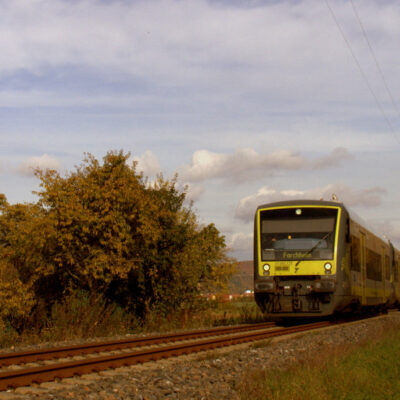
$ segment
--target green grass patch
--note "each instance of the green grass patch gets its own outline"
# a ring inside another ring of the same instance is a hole
[[[309,399],[318,400],[375,400],[400,399],[400,325],[387,332],[383,333],[369,342],[357,346],[353,345],[346,348],[329,347],[323,353],[294,364],[291,368],[284,370],[277,370],[249,371],[238,385],[237,389],[242,400],[267,400],[305,400]]]

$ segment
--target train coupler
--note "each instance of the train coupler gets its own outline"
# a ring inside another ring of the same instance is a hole
[[[298,285],[293,286],[292,291],[292,308],[294,312],[297,312],[302,311],[302,302],[299,296],[299,290],[300,290],[302,286],[301,284],[296,284]]]
[[[294,312],[297,312],[302,311],[302,302],[299,298],[296,298],[292,299],[292,307]]]

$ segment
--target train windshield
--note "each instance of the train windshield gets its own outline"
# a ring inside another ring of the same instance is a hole
[[[292,261],[301,259],[310,260],[325,260],[334,258],[334,251],[335,231],[337,215],[337,209],[330,208],[310,207],[300,207],[296,208],[273,209],[260,212],[261,249],[262,261]]]

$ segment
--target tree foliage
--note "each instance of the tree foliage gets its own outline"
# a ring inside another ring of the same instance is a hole
[[[25,308],[20,310],[22,316],[33,306],[33,295],[37,302],[49,305],[67,295],[71,289],[80,289],[103,294],[111,301],[116,301],[142,317],[153,307],[161,307],[165,312],[181,306],[190,306],[201,290],[222,290],[235,267],[226,254],[224,239],[214,225],[200,226],[192,208],[185,206],[185,192],[178,189],[176,179],[166,180],[160,175],[151,185],[136,169],[136,164],[128,165],[129,154],[121,152],[108,152],[102,163],[88,153],[79,167],[64,176],[53,170],[37,170],[36,174],[40,181],[40,191],[36,192],[38,199],[37,203],[9,205],[4,195],[0,195],[0,286],[8,272],[12,270],[15,299],[24,299]],[[11,304],[3,309],[11,310]]]

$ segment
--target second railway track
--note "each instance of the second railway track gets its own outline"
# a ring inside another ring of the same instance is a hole
[[[119,367],[207,350],[304,331],[326,327],[333,323],[326,321],[283,328],[274,327],[272,323],[260,324],[187,332],[177,334],[161,335],[123,340],[113,342],[93,343],[86,345],[47,349],[25,352],[4,354],[0,354],[0,365],[11,365],[46,360],[61,357],[92,354],[98,352],[121,350],[116,354],[91,356],[83,359],[59,362],[52,362],[46,365],[30,367],[18,366],[18,369],[8,370],[0,372],[0,390],[60,379]],[[153,345],[149,348],[125,350],[130,347],[147,346]],[[165,344],[155,348],[154,344]]]

